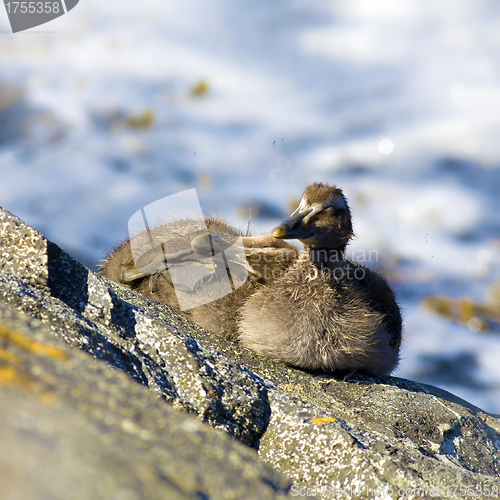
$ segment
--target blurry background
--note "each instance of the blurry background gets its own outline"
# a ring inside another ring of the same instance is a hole
[[[228,0],[144,0],[140,2],[81,0],[76,8],[63,17],[25,33],[11,34],[5,9],[0,6],[0,205],[25,220],[92,269],[113,247],[127,237],[128,218],[143,206],[184,189],[196,187],[204,211],[221,214],[244,230],[251,207],[254,231],[269,231],[291,211],[307,184],[317,180],[341,185],[351,204],[357,237],[350,251],[356,258],[373,249],[371,266],[385,272],[396,288],[405,316],[405,340],[398,375],[440,386],[491,412],[500,412],[500,3],[494,0],[338,0],[251,2]]]

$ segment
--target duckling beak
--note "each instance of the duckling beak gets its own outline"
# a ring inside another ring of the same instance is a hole
[[[310,208],[301,212],[297,209],[289,218],[271,232],[275,237],[281,239],[308,239],[311,235],[311,231],[304,227],[303,222],[304,218],[314,210]]]

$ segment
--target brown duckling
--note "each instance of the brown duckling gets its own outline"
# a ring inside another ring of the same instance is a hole
[[[208,217],[204,220],[182,219],[163,223],[133,237],[133,243],[128,239],[111,252],[100,269],[100,273],[112,280],[170,306],[202,326],[227,339],[235,340],[237,333],[237,312],[247,297],[276,276],[282,274],[297,257],[298,253],[295,247],[271,234],[245,236],[222,219]],[[134,262],[134,256],[140,256]],[[228,284],[228,269],[230,280]]]
[[[290,218],[272,232],[279,239],[299,239],[305,247],[299,258],[284,272],[282,277],[261,287],[248,299],[240,310],[239,339],[242,344],[274,359],[294,366],[313,370],[349,372],[355,370],[383,376],[391,373],[398,365],[402,326],[401,314],[392,290],[384,278],[368,268],[345,257],[346,246],[353,235],[350,209],[341,189],[318,182],[308,187],[302,196],[299,206]]]

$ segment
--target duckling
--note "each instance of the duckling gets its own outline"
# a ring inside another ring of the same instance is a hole
[[[346,246],[353,235],[350,209],[341,188],[317,182],[306,189],[295,212],[271,233],[278,239],[298,239],[304,244],[304,250],[293,264],[289,266],[282,277],[260,288],[248,299],[240,310],[238,339],[242,344],[274,359],[304,369],[350,373],[358,371],[381,376],[390,374],[398,364],[401,341],[402,321],[394,293],[385,279],[367,267],[348,259],[345,255]]]
[[[236,340],[237,330],[237,311],[246,298],[262,286],[282,274],[298,255],[297,248],[271,234],[254,236],[244,235],[221,218],[208,217],[204,220],[184,219],[166,222],[133,237],[133,246],[129,238],[109,254],[98,272],[114,281],[168,305],[208,330],[230,340]],[[203,296],[204,304],[187,309],[181,308],[177,293],[189,298]],[[189,277],[183,270],[193,271],[193,267],[201,272],[194,272],[194,279],[176,280],[175,276]],[[228,285],[228,269],[230,278],[231,289]],[[220,258],[206,259],[218,254]],[[140,256],[135,262],[133,253]],[[224,251],[224,260],[220,257]]]

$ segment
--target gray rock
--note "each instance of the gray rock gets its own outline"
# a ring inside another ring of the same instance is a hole
[[[422,488],[427,497],[461,497],[454,484],[500,492],[500,420],[440,389],[392,377],[381,378],[355,377],[343,382],[328,374],[308,373],[280,365],[201,329],[166,306],[111,282],[85,268],[14,216],[4,211],[0,213],[1,260],[0,265],[0,298],[7,310],[37,318],[53,336],[92,355],[151,389],[174,407],[191,413],[249,446],[259,450],[260,457],[295,482],[290,494],[307,493],[307,489],[297,490],[297,485],[310,487],[309,493],[320,496],[322,491],[313,488],[357,488],[361,497],[386,490],[386,498],[395,498],[407,489]],[[273,487],[281,493],[287,487]]]
[[[290,485],[286,479],[259,460],[256,452],[183,412],[177,411],[145,387],[133,382],[129,376],[53,338],[52,333],[37,320],[11,309],[0,303],[0,468],[1,498],[6,500],[21,499],[128,499],[284,498]]]

